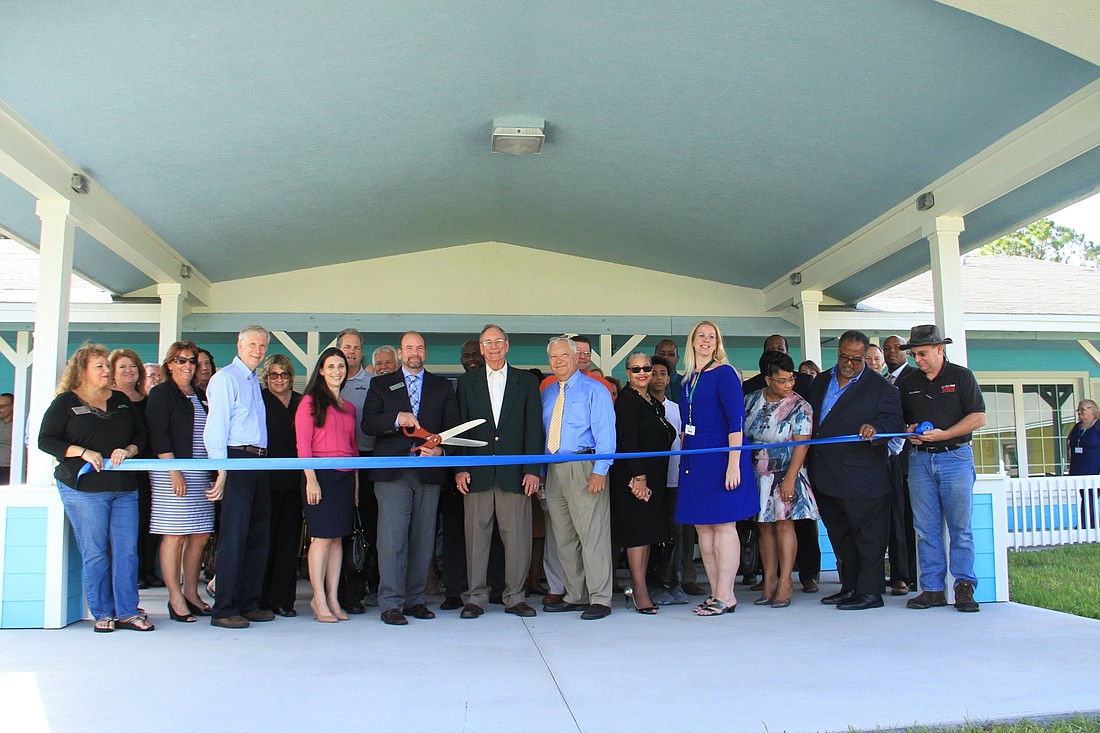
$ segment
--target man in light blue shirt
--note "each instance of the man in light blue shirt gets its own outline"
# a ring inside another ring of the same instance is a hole
[[[582,618],[588,620],[599,619],[611,614],[612,566],[610,532],[610,500],[606,482],[611,460],[548,463],[546,486],[547,505],[565,578],[564,600],[543,606],[546,612],[583,611]],[[551,339],[547,349],[551,369],[557,380],[542,391],[543,420],[547,438],[546,452],[550,454],[613,453],[616,444],[614,407],[610,394],[602,384],[578,372],[577,346],[570,338],[563,336]]]
[[[271,505],[268,475],[266,471],[228,471],[220,470],[215,483],[215,493],[221,497],[222,505],[218,541],[216,597],[211,620],[213,626],[224,628],[247,628],[251,621],[272,621],[274,612],[258,608],[269,547]],[[267,442],[266,411],[256,370],[264,359],[268,344],[268,333],[262,326],[249,326],[239,332],[237,344],[237,357],[226,367],[215,373],[207,386],[208,412],[203,439],[209,457],[214,459],[266,457]]]

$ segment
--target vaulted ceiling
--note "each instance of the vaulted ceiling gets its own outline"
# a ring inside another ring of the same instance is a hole
[[[1098,78],[1098,65],[1017,30],[932,0],[654,2],[340,2],[57,2],[5,7],[0,52],[0,99],[211,280],[216,281],[483,241],[498,241],[756,288],[772,284]],[[1100,156],[1095,149],[975,213],[964,246],[1100,187]],[[77,239],[77,268],[118,294],[150,285],[150,278],[84,233]],[[546,119],[546,143],[542,155],[517,157],[489,153],[491,120],[510,114]],[[916,247],[835,285],[835,296],[853,301],[927,265],[927,249]],[[39,230],[32,194],[0,175],[0,227],[33,245]],[[1077,3],[1080,23],[1100,25],[1086,3]]]

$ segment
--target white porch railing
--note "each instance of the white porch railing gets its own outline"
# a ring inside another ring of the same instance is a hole
[[[1100,476],[1065,476],[1053,477],[1010,478],[1005,480],[1009,548],[1033,547],[1100,542]]]

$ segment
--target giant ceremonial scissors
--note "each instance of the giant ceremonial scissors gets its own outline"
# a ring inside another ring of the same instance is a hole
[[[474,439],[455,437],[460,434],[480,425],[487,420],[483,418],[478,418],[461,424],[438,434],[432,433],[421,427],[415,428],[403,427],[403,431],[407,436],[424,439],[424,443],[410,449],[410,453],[414,453],[424,447],[433,448],[439,445],[445,445],[469,447],[482,447],[487,445],[486,441]]]

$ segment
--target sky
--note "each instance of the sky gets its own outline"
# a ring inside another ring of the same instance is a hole
[[[1100,194],[1096,194],[1091,197],[1049,216],[1056,224],[1071,228],[1084,234],[1086,239],[1096,243],[1100,243]]]

